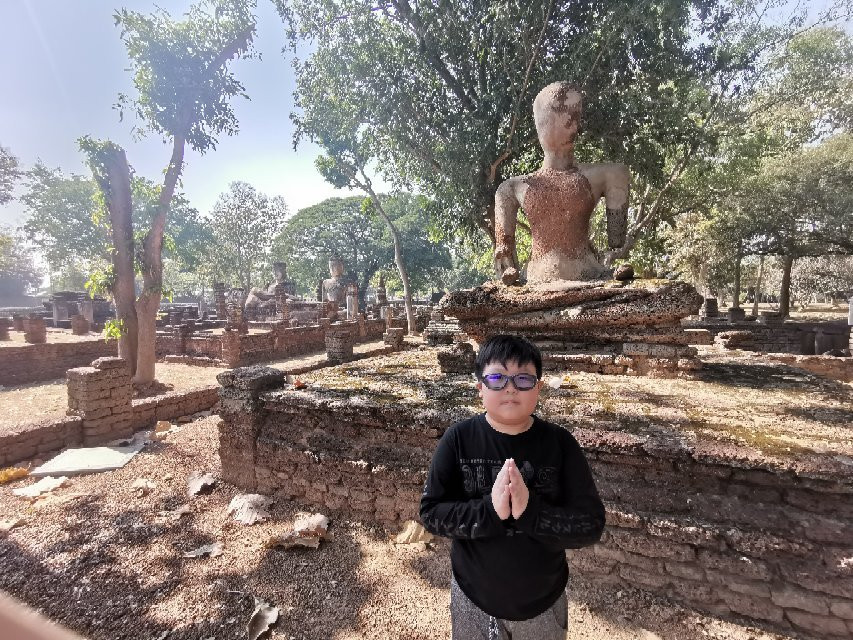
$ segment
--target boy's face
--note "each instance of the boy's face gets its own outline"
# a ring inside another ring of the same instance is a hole
[[[479,380],[476,385],[486,412],[490,417],[505,425],[513,425],[525,422],[534,411],[542,385],[542,380],[537,381],[534,387],[528,390],[518,390],[512,380],[508,380],[503,388],[499,390],[490,389]],[[517,362],[509,361],[505,367],[500,362],[493,362],[486,365],[483,370],[483,377],[492,374],[503,374],[509,376],[520,374],[529,374],[536,378],[536,369],[533,363],[528,363],[520,366]]]

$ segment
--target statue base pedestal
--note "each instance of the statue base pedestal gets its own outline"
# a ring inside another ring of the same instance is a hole
[[[703,300],[691,285],[678,281],[637,279],[629,282],[606,281],[584,282],[561,281],[538,285],[506,286],[499,282],[489,282],[477,288],[449,293],[438,306],[445,315],[457,318],[463,332],[479,344],[495,334],[514,334],[524,336],[538,345],[543,353],[543,366],[547,369],[584,371],[607,374],[647,375],[659,377],[686,375],[701,368],[696,349],[689,344],[708,342],[707,336],[685,331],[681,324],[682,319],[697,312]]]

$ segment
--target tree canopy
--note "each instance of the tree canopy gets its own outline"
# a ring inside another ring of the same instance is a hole
[[[232,182],[227,192],[221,194],[211,212],[209,221],[212,239],[208,255],[218,279],[242,286],[247,293],[254,286],[265,284],[264,279],[270,277],[272,272],[271,248],[288,215],[288,209],[282,197],[270,197],[258,191],[251,185],[244,182]]]
[[[370,199],[355,196],[344,198],[330,198],[318,204],[301,210],[289,219],[276,240],[273,254],[288,264],[288,273],[303,294],[313,294],[319,281],[329,277],[328,260],[336,255],[343,261],[348,277],[357,284],[362,301],[368,284],[375,284],[381,271],[390,277],[387,282],[393,288],[401,284],[393,276],[394,250],[387,225],[371,211]],[[404,194],[383,197],[386,208],[398,229],[405,252],[409,259],[410,276],[415,290],[426,291],[441,277],[442,270],[451,268],[450,254],[443,243],[431,242],[426,231],[427,223],[425,198]]]
[[[0,204],[6,204],[11,201],[14,187],[21,174],[17,157],[12,154],[10,150],[0,145]]]

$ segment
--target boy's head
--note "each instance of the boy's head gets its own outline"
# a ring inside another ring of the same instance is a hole
[[[475,361],[475,374],[478,380],[481,379],[486,365],[497,363],[505,367],[511,362],[522,365],[532,364],[535,369],[537,379],[542,377],[542,358],[540,350],[532,343],[523,337],[508,335],[497,335],[490,338],[481,345]]]
[[[505,335],[499,335],[491,338],[482,345],[475,361],[475,374],[478,381],[477,388],[487,414],[492,420],[506,426],[516,426],[526,424],[536,405],[541,388],[542,358],[539,349],[529,341],[520,337]]]

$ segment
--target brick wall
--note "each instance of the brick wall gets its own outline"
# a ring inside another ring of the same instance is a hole
[[[65,343],[50,343],[0,347],[0,385],[8,386],[53,379],[63,377],[68,369],[87,365],[96,358],[117,355],[117,343],[113,341],[107,342],[102,339]]]
[[[632,434],[576,429],[574,434],[585,449],[608,512],[608,527],[600,545],[569,554],[574,568],[602,582],[630,583],[723,616],[742,615],[760,624],[819,638],[850,638],[853,626],[853,469],[830,457],[799,458],[786,467],[751,460],[734,448],[697,444],[687,448],[678,439],[651,441]],[[257,366],[221,373],[220,452],[224,479],[244,489],[283,495],[319,509],[391,524],[417,516],[419,497],[434,446],[446,426],[466,416],[465,411],[414,410],[398,403],[385,404],[330,391],[282,389],[282,372]]]
[[[743,346],[744,350],[805,355],[815,354],[815,335],[818,330],[824,332],[823,345],[826,351],[831,348],[845,349],[850,340],[850,330],[846,323],[830,322],[825,323],[788,321],[777,324],[763,324],[756,322],[731,322],[720,321],[714,322],[690,323],[689,328],[707,329],[713,339],[719,333],[729,331],[749,331],[752,335],[752,344]]]
[[[9,466],[16,462],[49,454],[66,447],[79,446],[82,442],[82,419],[74,416],[60,418],[7,427],[0,437],[0,467]]]

